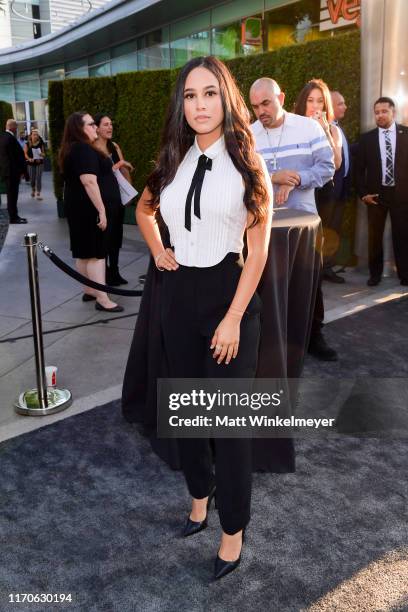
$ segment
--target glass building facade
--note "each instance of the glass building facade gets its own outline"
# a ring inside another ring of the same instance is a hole
[[[339,13],[344,3],[339,0],[233,0],[188,16],[187,7],[185,18],[169,23],[147,33],[72,60],[28,71],[0,72],[0,98],[14,103],[17,120],[46,125],[47,115],[46,101],[49,80],[108,76],[127,71],[177,68],[195,56],[213,54],[224,60],[246,55],[261,53],[287,46],[335,35],[339,32],[358,27],[359,15],[359,2],[355,2],[355,11]]]

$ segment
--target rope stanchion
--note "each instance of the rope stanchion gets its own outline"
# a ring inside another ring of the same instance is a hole
[[[84,285],[97,290],[113,294],[132,297],[139,297],[143,294],[143,290],[127,290],[102,284],[95,282],[84,276],[69,266],[62,260],[46,245],[38,241],[35,233],[25,234],[24,244],[27,248],[28,264],[34,345],[37,381],[37,389],[32,389],[20,394],[14,405],[17,413],[25,415],[37,416],[46,415],[61,411],[68,407],[72,401],[72,393],[67,389],[59,389],[52,387],[47,387],[45,371],[43,340],[37,258],[37,245],[43,252],[58,268],[71,277]]]
[[[40,296],[37,259],[37,235],[34,233],[25,234],[24,243],[27,249],[28,266],[33,332],[35,355],[36,368],[37,388],[26,391],[20,394],[14,405],[16,412],[23,415],[36,416],[42,416],[51,414],[62,411],[70,405],[72,400],[72,395],[70,391],[66,389],[48,388],[46,380],[42,328]]]
[[[84,285],[97,290],[117,295],[133,297],[139,297],[143,294],[143,290],[129,290],[113,287],[95,282],[84,276],[75,270],[58,257],[49,247],[40,242],[39,241],[38,245],[46,256],[61,270],[71,277]]]

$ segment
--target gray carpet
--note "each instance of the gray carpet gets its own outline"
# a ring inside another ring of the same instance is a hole
[[[241,568],[218,583],[211,583],[213,562],[219,537],[217,514],[212,509],[207,530],[186,540],[178,536],[188,511],[189,499],[180,473],[170,471],[151,451],[149,443],[138,434],[135,426],[122,421],[118,401],[0,444],[0,544],[0,610],[68,610],[84,612],[229,611],[271,610],[275,612],[326,611],[384,611],[408,610],[408,541],[407,524],[408,490],[406,476],[408,445],[405,439],[352,437],[303,439],[298,441],[297,473],[288,475],[254,474],[253,511]],[[407,301],[399,301],[340,320],[326,327],[324,332],[343,356],[339,363],[328,364],[307,360],[305,376],[351,377],[357,368],[361,376],[383,376],[385,366],[389,375],[406,376],[408,367],[406,340],[408,333]],[[7,604],[9,592],[32,593],[72,593],[73,603],[49,606]],[[382,327],[373,327],[373,317]]]
[[[0,207],[0,251],[1,251],[6,238],[9,225],[9,220],[8,216],[7,209],[1,209]],[[5,200],[6,196],[2,195],[1,197]],[[6,204],[3,205],[6,206]]]

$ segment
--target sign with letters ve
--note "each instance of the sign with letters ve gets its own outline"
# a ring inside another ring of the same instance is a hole
[[[320,31],[330,30],[341,27],[349,26],[354,24],[360,27],[361,17],[361,0],[321,0],[320,9]]]

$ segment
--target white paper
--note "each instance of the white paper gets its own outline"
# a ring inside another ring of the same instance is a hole
[[[41,160],[42,158],[41,152],[41,148],[37,147],[39,148],[32,147],[32,152],[34,161],[35,160]]]
[[[138,195],[138,191],[128,182],[118,168],[113,171],[117,180],[119,187],[122,205],[126,205],[127,204]]]

